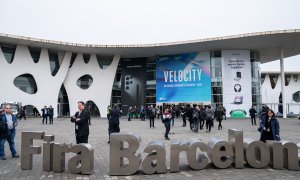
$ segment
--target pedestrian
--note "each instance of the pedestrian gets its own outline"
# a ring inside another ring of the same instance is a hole
[[[200,124],[199,113],[200,111],[199,106],[196,106],[193,113],[193,120],[194,124],[193,127],[193,131],[197,133],[199,129],[199,122]]]
[[[222,122],[224,114],[224,113],[223,109],[221,105],[219,105],[217,109],[215,111],[214,116],[219,123],[218,128],[218,130],[221,130],[222,128]]]
[[[88,119],[90,118],[90,112],[85,108],[85,104],[83,101],[79,101],[78,104],[78,110],[75,114],[71,119],[71,122],[75,123],[75,130],[76,142],[77,144],[84,143],[88,143],[89,129]]]
[[[190,130],[193,130],[193,124],[194,126],[193,118],[193,114],[194,108],[193,110],[193,105],[191,104],[187,110],[187,115],[190,125]]]
[[[41,108],[42,114],[42,119],[43,117],[42,122],[43,125],[44,123],[44,119],[47,125],[48,117],[49,113],[48,115],[48,110],[47,106],[43,106],[45,107],[42,109]]]
[[[279,130],[280,132],[280,126],[278,121],[276,117],[275,118],[275,114],[272,109],[271,111],[269,108],[267,115],[266,118],[265,118],[261,121],[260,126],[258,130],[261,134],[260,137],[260,141],[265,142],[267,141],[265,140],[271,140],[280,141]]]
[[[157,119],[159,119],[161,114],[160,109],[160,107],[158,105],[156,109]]]
[[[174,124],[176,113],[174,106],[172,106],[169,111],[170,111],[171,115],[172,115],[171,118],[172,127],[174,127]]]
[[[108,104],[107,109],[107,118],[109,121],[110,117],[111,111],[111,108]]]
[[[162,116],[164,125],[165,125],[165,132],[164,136],[166,140],[170,140],[168,136],[171,128],[171,115],[172,117],[171,113],[170,113],[168,108],[166,108]]]
[[[186,108],[183,106],[182,105],[181,114],[183,120],[183,124],[182,127],[186,127]]]
[[[224,119],[225,121],[226,119],[226,109],[227,108],[223,107]]]
[[[21,107],[19,111],[19,120],[22,120],[22,116],[23,117],[25,121],[26,119],[26,112],[25,107]]]
[[[253,105],[249,110],[250,118],[251,116],[251,121],[252,125],[257,125],[256,122],[256,114],[257,112],[255,108],[254,107]]]
[[[143,106],[141,106],[140,115],[141,121],[145,121],[146,111],[145,107]]]
[[[202,130],[204,126],[206,118],[206,112],[204,108],[205,107],[201,107],[200,109],[199,116],[200,126],[200,130]]]
[[[211,132],[212,123],[214,115],[214,111],[212,109],[210,105],[208,105],[208,107],[206,109],[206,133],[209,132]]]
[[[5,147],[4,145],[6,141],[10,144],[9,145],[12,157],[15,158],[19,158],[19,156],[16,151],[15,144],[16,127],[18,124],[17,118],[16,116],[12,114],[11,106],[9,105],[5,105],[4,113],[3,114],[3,109],[0,115],[0,156],[1,160],[6,160],[5,151]]]
[[[109,139],[108,143],[110,143],[110,135],[113,133],[119,133],[120,131],[119,123],[120,124],[119,118],[121,117],[122,113],[122,112],[118,107],[116,104],[113,107],[113,108],[110,115],[109,122],[108,132],[109,134]]]
[[[49,115],[49,124],[53,124],[53,123],[54,109],[53,109],[51,105],[50,105],[48,109]]]
[[[150,123],[150,129],[151,127],[155,128],[154,124],[155,116],[155,109],[152,104],[149,109],[149,117],[150,121],[149,119]]]
[[[133,108],[131,107],[129,107],[128,112],[128,121],[131,121],[132,116],[133,112]]]

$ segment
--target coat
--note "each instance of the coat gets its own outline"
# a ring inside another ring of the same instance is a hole
[[[122,114],[122,112],[118,109],[113,109],[111,112],[109,120],[109,123],[114,124],[119,124],[119,119]]]
[[[277,119],[274,116],[271,121],[271,124],[272,132],[274,140],[275,140],[279,141],[280,139],[279,133],[280,129],[279,123]],[[259,130],[261,134],[260,139],[262,142],[262,135],[264,126],[265,128],[265,123],[267,120],[267,118],[265,118],[260,122],[260,126],[258,130]]]
[[[5,114],[1,115],[0,116],[0,138],[3,139],[7,138],[8,132],[8,127],[6,118]],[[12,115],[12,120],[14,125],[13,126],[13,130],[15,130],[15,128],[18,124],[17,117],[14,115]]]
[[[88,136],[89,134],[89,126],[90,112],[86,109],[84,109],[79,115],[79,110],[77,113],[76,111],[75,117],[79,119],[79,120],[74,122],[75,124],[75,132],[76,136]],[[76,126],[78,126],[77,130],[76,127]]]

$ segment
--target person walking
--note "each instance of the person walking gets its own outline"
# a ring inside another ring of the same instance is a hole
[[[150,123],[150,129],[151,127],[155,128],[154,124],[155,116],[155,109],[152,104],[149,109],[149,117],[150,121],[149,119]]]
[[[255,109],[253,105],[249,110],[250,118],[251,116],[251,121],[252,125],[257,125],[256,122],[256,115],[257,111]]]
[[[193,118],[193,114],[194,108],[193,110],[193,105],[191,104],[189,108],[187,110],[187,115],[190,125],[190,130],[193,130],[193,123],[194,125]]]
[[[83,101],[79,101],[78,104],[78,109],[79,111],[75,113],[75,115],[71,118],[71,122],[75,123],[75,130],[76,142],[77,144],[84,143],[88,143],[89,129],[88,119],[90,118],[90,112],[86,109],[85,108],[85,104]]]
[[[258,130],[261,134],[260,137],[260,141],[265,142],[267,141],[265,140],[271,140],[280,141],[279,130],[280,132],[280,126],[278,121],[276,117],[275,118],[275,114],[272,109],[271,111],[269,108],[267,115],[266,118],[265,118],[261,121],[260,126]]]
[[[183,120],[183,124],[182,127],[186,127],[186,108],[183,106],[182,105],[181,114]]]
[[[172,106],[169,111],[170,111],[171,115],[171,119],[172,127],[174,127],[175,118],[176,114],[174,106]]]
[[[201,107],[199,114],[200,128],[200,130],[202,130],[204,126],[206,118],[206,112],[204,108],[205,107]]]
[[[0,156],[1,160],[6,160],[5,151],[5,145],[4,147],[6,140],[8,143],[10,148],[11,154],[13,158],[19,158],[19,156],[16,151],[15,144],[16,127],[18,124],[17,118],[16,116],[12,114],[11,107],[10,105],[5,105],[4,113],[3,115],[3,111],[0,115]]]
[[[208,107],[206,109],[206,113],[207,117],[206,118],[206,133],[209,132],[211,132],[212,123],[214,115],[214,111],[212,109],[210,105],[208,105]]]
[[[49,116],[48,111],[48,110],[47,106],[43,106],[45,107],[42,109],[41,108],[42,114],[42,119],[43,117],[42,122],[43,125],[44,123],[44,119],[46,124],[47,124],[48,119],[48,114]]]
[[[122,113],[122,112],[118,107],[116,104],[113,107],[113,108],[110,115],[109,122],[108,132],[109,134],[109,139],[108,143],[110,143],[110,135],[113,133],[118,133],[120,132],[120,128],[119,124],[120,124],[119,118],[121,117]]]
[[[221,105],[219,105],[217,109],[215,111],[214,116],[219,123],[218,128],[218,130],[221,130],[222,128],[222,122],[224,114],[224,113],[223,109]]]
[[[48,109],[49,115],[49,124],[53,124],[53,123],[54,109],[53,109],[51,105],[50,105]]]
[[[171,117],[172,117],[171,113],[170,113],[168,108],[167,107],[162,115],[163,121],[163,122],[165,126],[165,132],[164,136],[165,140],[170,140],[168,134],[169,136],[169,134],[171,127]]]
[[[133,113],[133,108],[131,107],[129,107],[128,112],[128,121],[132,121],[131,120]]]
[[[145,107],[143,106],[141,106],[140,113],[140,117],[141,121],[145,121],[146,111]]]
[[[227,108],[223,107],[224,119],[225,121],[226,119],[226,109]]]
[[[193,127],[193,131],[197,133],[199,129],[199,124],[200,120],[199,117],[199,113],[200,111],[199,106],[196,106],[193,113],[193,121],[194,123]]]
[[[110,117],[111,111],[111,108],[108,104],[107,109],[107,118],[109,121]]]
[[[22,116],[23,117],[25,121],[26,119],[26,111],[25,107],[21,107],[19,111],[19,120],[22,120]]]

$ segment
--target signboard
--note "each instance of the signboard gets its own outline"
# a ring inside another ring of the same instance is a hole
[[[194,53],[182,54],[174,55],[162,56],[157,57],[156,62],[156,102],[161,103],[181,103],[194,102],[211,103],[211,84],[210,61],[210,56],[209,52],[201,52],[199,53]]]
[[[241,114],[242,112],[242,117],[246,117],[246,115],[252,104],[252,98],[251,89],[252,85],[251,80],[251,72],[250,51],[248,50],[223,50],[222,53],[222,70],[223,92],[223,106],[227,108],[226,115],[234,117],[234,114]]]

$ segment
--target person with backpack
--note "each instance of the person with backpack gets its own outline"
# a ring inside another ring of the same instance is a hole
[[[204,108],[203,107],[200,109],[199,116],[200,126],[200,130],[202,130],[205,123],[204,123],[206,119],[206,112]]]
[[[193,113],[193,123],[194,121],[193,130],[194,132],[198,132],[199,128],[199,124],[200,120],[199,117],[199,113],[200,111],[199,106],[196,106]]]
[[[141,121],[145,121],[146,110],[144,106],[141,106],[140,115],[140,117]]]
[[[164,136],[166,140],[170,140],[168,136],[171,128],[171,117],[172,117],[171,113],[170,113],[168,108],[165,108],[165,110],[163,114],[162,115],[162,122],[164,123],[165,127],[165,132]]]
[[[214,112],[210,105],[208,105],[208,107],[206,109],[206,133],[209,132],[211,132],[212,123],[213,123]]]
[[[149,119],[150,123],[150,129],[151,127],[156,128],[154,127],[155,113],[155,109],[152,104],[149,109],[149,117],[150,121]]]
[[[218,130],[221,130],[222,128],[222,122],[224,114],[224,113],[223,109],[221,105],[219,105],[214,114],[214,115],[216,119],[219,123],[218,128]]]

